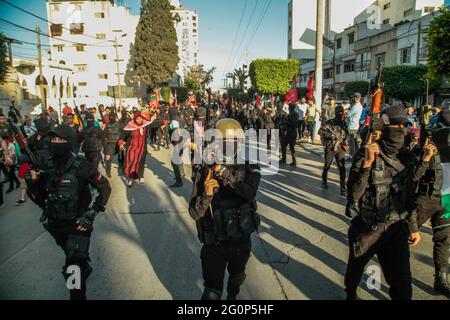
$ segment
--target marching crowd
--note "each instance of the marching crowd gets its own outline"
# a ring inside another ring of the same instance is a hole
[[[221,100],[197,105],[188,102],[181,106],[163,103],[157,107],[143,105],[139,108],[117,110],[113,107],[88,108],[84,105],[73,108],[65,105],[60,118],[51,106],[46,113],[33,120],[27,115],[24,120],[14,105],[6,116],[0,109],[0,128],[2,156],[0,171],[3,175],[0,205],[3,205],[3,183],[8,185],[7,193],[21,187],[17,205],[25,204],[27,191],[39,205],[38,197],[48,198],[57,204],[50,208],[43,202],[44,213],[40,221],[50,219],[46,227],[66,253],[67,259],[83,267],[85,280],[92,270],[89,264],[88,252],[90,232],[96,213],[103,211],[111,192],[108,180],[97,171],[99,164],[103,164],[107,179],[112,177],[112,162],[117,155],[119,174],[123,174],[130,189],[136,183],[144,184],[144,167],[150,144],[155,152],[175,146],[183,140],[172,139],[181,128],[202,136],[209,127],[224,131],[232,128],[236,134],[235,139],[241,138],[239,130],[268,129],[267,149],[271,148],[270,130],[278,129],[281,153],[280,165],[286,164],[288,147],[291,155],[290,166],[297,166],[298,142],[312,143],[319,139],[324,147],[323,188],[328,188],[328,172],[334,160],[339,170],[341,195],[347,199],[346,215],[352,219],[349,234],[350,253],[345,281],[348,299],[357,299],[356,290],[367,262],[377,253],[391,291],[392,299],[411,299],[411,277],[408,246],[417,244],[420,240],[419,228],[428,220],[432,221],[434,235],[435,289],[446,296],[450,295],[447,279],[450,225],[438,202],[440,177],[437,150],[432,141],[432,130],[450,126],[449,108],[434,109],[428,106],[416,110],[410,106],[383,106],[378,129],[373,128],[371,109],[363,100],[361,93],[355,93],[349,100],[338,103],[333,97],[326,97],[323,106],[316,106],[313,99],[301,98],[299,102],[290,104],[280,101],[239,103]],[[258,166],[231,167],[216,165],[206,168],[194,163],[192,179],[194,186],[189,212],[198,225],[200,240],[206,245],[202,250],[205,285],[204,299],[214,299],[221,296],[223,278],[219,280],[211,269],[215,263],[216,245],[227,251],[232,244],[221,240],[239,237],[236,246],[246,249],[246,255],[234,261],[237,272],[230,272],[229,297],[235,298],[245,278],[244,270],[250,253],[250,234],[257,229],[258,220],[254,204],[260,178]],[[87,244],[81,261],[70,256],[70,242],[59,224],[51,225],[61,217],[47,218],[48,213],[61,212],[59,202],[64,201],[64,209],[75,205],[68,195],[81,188],[78,184],[71,190],[70,182],[75,179],[98,190],[98,194],[93,206],[74,214],[70,219],[76,218],[76,228],[69,232],[69,238],[75,234],[79,247]],[[230,235],[230,230],[210,234],[212,221],[222,214],[240,215],[248,209],[251,222],[246,234],[244,221]],[[45,166],[47,171],[63,176],[68,185],[59,189],[58,199],[49,198],[53,194],[41,195],[37,183],[47,183],[47,190],[51,190],[51,177],[45,177],[47,182],[43,182],[38,169]],[[175,181],[171,188],[183,187],[184,165],[172,161]],[[245,199],[233,211],[215,212],[215,207],[227,207],[233,198]],[[191,157],[195,157],[201,148],[191,142]],[[73,291],[73,298],[85,298],[85,291]],[[81,232],[88,232],[87,240],[80,240]],[[350,172],[346,173],[346,162],[352,162]],[[399,208],[399,202],[416,207]],[[84,154],[80,164],[74,155]],[[372,130],[382,133],[378,138],[372,135]],[[208,244],[208,237],[214,239],[212,244]],[[223,192],[227,196],[215,197]],[[406,196],[398,201],[397,196]],[[414,214],[405,216],[406,211]]]

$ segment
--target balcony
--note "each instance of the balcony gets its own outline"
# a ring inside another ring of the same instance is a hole
[[[359,62],[355,64],[355,71],[362,71],[369,70],[371,65],[371,61],[369,60],[370,61]]]

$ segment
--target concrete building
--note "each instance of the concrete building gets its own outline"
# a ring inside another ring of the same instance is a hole
[[[359,14],[354,20],[354,24],[359,24],[370,19],[376,23],[383,24],[388,24],[393,26],[398,23],[404,21],[411,21],[438,10],[438,9],[444,5],[444,0],[375,0],[372,5],[378,8],[379,17],[375,17],[376,12],[372,11],[370,7]]]
[[[130,56],[129,48],[135,37],[135,31],[140,17],[130,14],[127,8],[119,6],[111,0],[84,1],[47,0],[47,19],[54,23],[49,25],[49,32],[55,38],[50,38],[50,47],[51,59],[66,65],[74,70],[75,94],[77,98],[86,98],[88,103],[96,102],[109,104],[113,103],[111,96],[111,90],[118,96],[118,83],[122,85],[123,98],[125,95],[124,76]]]
[[[200,64],[199,63],[199,19],[197,13],[181,6],[178,0],[172,1],[172,3],[175,7],[173,14],[177,17],[177,21],[175,24],[177,35],[179,52],[180,60],[177,73],[183,80],[188,67]]]

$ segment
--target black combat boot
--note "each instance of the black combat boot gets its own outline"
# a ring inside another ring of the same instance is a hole
[[[347,197],[348,192],[345,184],[346,183],[342,184],[341,185],[341,190],[340,192],[341,196],[346,197]]]
[[[296,158],[293,154],[292,157],[293,161],[289,164],[292,166],[296,166],[297,164]]]
[[[328,187],[327,180],[323,180],[322,183],[322,188],[324,189],[328,189]]]
[[[221,300],[222,292],[220,292],[220,291],[208,288],[205,287],[201,300]]]
[[[438,272],[436,271],[435,275],[434,288],[437,292],[447,297],[448,298],[450,298],[450,287],[447,280],[447,273],[445,272]]]

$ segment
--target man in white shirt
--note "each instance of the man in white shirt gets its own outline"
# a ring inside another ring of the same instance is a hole
[[[298,103],[297,106],[296,110],[299,115],[298,137],[299,140],[303,138],[306,125],[305,124],[305,119],[308,107],[308,104],[306,103],[306,99],[307,98],[303,97],[300,102],[302,103]]]
[[[359,133],[360,121],[363,109],[361,102],[361,94],[356,92],[353,96],[353,104],[350,108],[347,113],[347,120],[346,120],[348,128],[349,133],[348,138],[349,138],[350,156],[353,157],[358,150],[360,141],[359,137]]]

